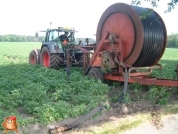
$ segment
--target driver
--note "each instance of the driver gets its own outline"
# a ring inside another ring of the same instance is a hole
[[[69,41],[68,36],[68,32],[66,32],[58,38],[61,40],[59,41],[64,42],[62,41],[67,40],[67,43]]]

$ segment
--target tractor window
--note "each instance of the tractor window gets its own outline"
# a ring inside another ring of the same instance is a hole
[[[51,31],[49,37],[49,42],[52,42],[58,39],[58,31]]]
[[[61,31],[63,32],[59,32],[59,36],[64,35],[65,32]]]
[[[59,36],[64,34],[64,32],[59,32]]]
[[[69,36],[68,37],[70,41],[75,41],[74,33],[73,32],[69,33]]]

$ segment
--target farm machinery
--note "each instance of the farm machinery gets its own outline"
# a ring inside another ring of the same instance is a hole
[[[41,49],[34,49],[30,52],[29,59],[29,63],[32,64],[40,64],[45,67],[54,69],[58,69],[61,67],[66,65],[67,64],[70,66],[74,65],[77,66],[82,66],[83,64],[83,58],[85,50],[84,51],[84,52],[79,49],[78,50],[76,49],[72,51],[68,52],[69,48],[72,49],[70,48],[78,47],[76,46],[81,44],[79,43],[78,45],[75,38],[75,32],[77,32],[73,29],[59,27],[56,29],[48,29],[45,31],[40,31],[42,32],[46,32],[45,41],[43,42],[42,43]],[[90,45],[90,46],[82,47],[88,50],[85,51],[91,50],[94,48]],[[59,38],[65,35],[63,34],[66,33],[70,35],[65,37],[68,39],[63,38]],[[38,33],[36,33],[36,36],[38,36]]]
[[[139,83],[145,85],[177,86],[178,86],[178,81],[174,80],[166,79],[162,79],[154,77],[149,77],[153,69],[161,69],[162,67],[158,62],[161,58],[165,50],[167,42],[167,34],[166,27],[162,19],[159,14],[154,11],[150,12],[145,18],[140,17],[146,12],[150,9],[148,9],[136,6],[132,6],[122,3],[116,3],[107,8],[102,15],[99,21],[96,33],[96,43],[85,46],[81,46],[79,42],[78,44],[75,39],[75,29],[67,29],[60,27],[57,29],[47,29],[46,34],[45,40],[42,44],[41,49],[35,49],[30,53],[29,60],[30,64],[40,64],[43,66],[50,68],[59,69],[60,67],[65,65],[69,71],[72,65],[84,66],[84,74],[102,80],[111,80],[123,82],[125,81],[124,76],[126,71],[129,83]],[[69,34],[68,38],[69,38],[68,42],[64,42],[59,39],[64,32],[68,32]]]
[[[96,34],[96,43],[88,46],[82,46],[74,40],[74,38],[69,39],[69,42],[65,45],[57,39],[56,43],[49,40],[49,39],[52,32],[57,31],[57,38],[62,31],[67,31],[64,29],[47,30],[46,34],[45,43],[42,44],[41,50],[34,50],[31,52],[34,58],[30,58],[30,63],[40,63],[45,66],[53,68],[58,69],[60,65],[65,65],[68,70],[70,70],[71,65],[82,65],[84,69],[84,74],[100,80],[112,80],[122,82],[124,82],[124,87],[123,92],[119,98],[123,98],[127,88],[127,83],[139,83],[145,85],[150,85],[171,86],[178,87],[178,80],[164,79],[155,77],[151,77],[150,75],[154,69],[161,69],[162,67],[158,62],[161,58],[165,50],[167,42],[167,31],[164,22],[158,13],[154,11],[148,12],[149,9],[144,8],[136,6],[133,6],[122,3],[117,3],[108,7],[104,12],[99,20],[97,29]],[[85,116],[84,119],[80,119],[74,123],[76,125],[71,125],[63,127],[57,127],[50,132],[52,133],[58,131],[65,131],[80,124],[102,109],[103,108],[96,108],[92,113]],[[141,17],[143,13],[148,13],[146,17]],[[178,74],[178,65],[175,70],[176,74]],[[74,30],[67,30],[73,34],[74,36]],[[95,52],[91,52],[92,49]],[[118,99],[118,103],[121,99]],[[40,58],[38,57],[40,54]]]
[[[67,68],[70,69],[70,52],[76,50],[82,53],[82,64],[84,68],[84,74],[92,77],[96,79],[105,80],[112,80],[122,82],[124,82],[124,87],[123,92],[118,99],[117,103],[121,101],[127,89],[127,83],[139,83],[144,85],[148,85],[171,86],[178,87],[178,80],[164,79],[150,76],[153,69],[161,69],[162,67],[158,62],[161,58],[165,50],[167,42],[167,32],[166,27],[162,19],[157,12],[153,10],[149,14],[148,9],[136,6],[133,6],[122,3],[117,3],[110,6],[105,10],[100,19],[98,25],[96,33],[96,44],[87,48],[79,45],[75,45],[66,49],[67,60],[66,65]],[[72,129],[72,128],[76,127],[91,117],[95,114],[104,108],[101,106],[97,107],[90,112],[84,116],[80,118],[73,123],[62,127],[56,127],[48,131],[51,133],[60,132]],[[174,72],[178,75],[178,64]],[[141,17],[143,13],[148,13],[146,17]],[[94,53],[90,52],[92,49]]]

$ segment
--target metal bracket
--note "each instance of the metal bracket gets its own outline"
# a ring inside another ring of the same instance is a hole
[[[116,36],[115,34],[110,34],[109,36],[109,40],[111,44],[112,52],[115,53],[114,46],[114,44]]]
[[[101,67],[102,71],[108,71],[112,69],[117,68],[117,64],[114,62],[110,53],[111,52],[103,51],[102,54],[102,62]]]

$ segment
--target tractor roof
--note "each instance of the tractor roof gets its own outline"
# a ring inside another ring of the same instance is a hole
[[[57,28],[59,29],[47,29],[46,31],[44,30],[45,31],[40,31],[40,32],[53,31],[60,31],[63,32],[61,31],[68,32],[78,32],[73,29],[66,28],[60,27]]]

